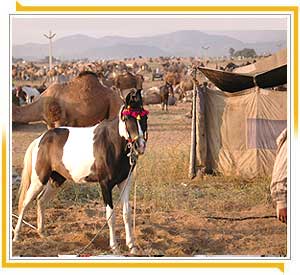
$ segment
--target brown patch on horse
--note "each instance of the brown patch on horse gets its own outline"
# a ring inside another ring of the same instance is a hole
[[[67,179],[72,181],[72,178],[68,170],[64,166],[62,161],[63,153],[63,149],[69,135],[69,130],[65,128],[54,128],[56,129],[51,129],[46,132],[40,141],[36,164],[35,168],[38,176],[42,184],[46,185],[50,176],[54,181],[56,180],[60,184]]]

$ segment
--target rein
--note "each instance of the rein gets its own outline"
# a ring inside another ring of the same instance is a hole
[[[94,236],[86,246],[84,247],[77,253],[76,254],[77,257],[81,257],[82,255],[91,245],[100,234],[108,223],[112,216],[115,212],[115,210],[120,202],[123,194],[128,184],[130,178],[132,174],[134,168],[136,164],[138,157],[138,156],[134,149],[132,145],[132,143],[128,143],[127,146],[130,144],[131,144],[130,152],[126,155],[129,157],[130,167],[130,169],[123,188],[121,191],[117,201],[114,208],[110,215],[106,220],[106,221],[103,225]]]
[[[126,148],[129,148],[129,153],[127,155],[129,159],[130,166],[135,166],[138,159],[138,154],[133,145],[133,142],[128,142],[126,146]]]
[[[137,137],[133,138],[131,138],[127,139],[127,144],[125,148],[126,151],[127,147],[129,149],[129,153],[127,155],[129,159],[130,168],[126,181],[122,190],[119,196],[114,208],[109,217],[108,217],[103,225],[89,242],[86,246],[81,249],[75,256],[80,257],[91,245],[100,234],[108,223],[108,222],[111,218],[120,202],[123,194],[128,184],[128,183],[138,159],[138,153],[134,147],[134,142],[139,138]],[[128,106],[128,108],[124,108],[121,113],[123,121],[124,116],[131,116],[140,121],[141,117],[146,116],[150,113],[146,110],[142,108],[143,109],[133,109]]]

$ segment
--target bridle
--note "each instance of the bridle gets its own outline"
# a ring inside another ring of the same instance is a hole
[[[137,140],[142,136],[138,135],[132,138],[130,135],[129,131],[127,129],[125,121],[125,116],[129,116],[133,117],[137,120],[138,126],[139,128],[140,126],[138,121],[140,121],[142,117],[147,116],[150,112],[142,108],[136,109],[134,109],[129,106],[126,109],[124,106],[121,112],[121,120],[124,121],[126,130],[128,134],[128,138],[125,138],[127,142],[125,149],[126,150],[128,149],[129,151],[127,155],[128,156],[130,165],[133,166],[136,164],[139,154],[137,150],[134,145]],[[144,132],[143,133],[143,138],[146,142],[147,140],[147,131],[146,131]]]
[[[125,116],[130,116],[134,118],[138,121],[140,121],[142,117],[147,116],[149,113],[149,111],[144,109],[143,107],[137,109],[131,108],[129,105],[126,109],[125,106],[121,112],[121,118],[124,122],[125,120]],[[140,136],[138,135],[132,138],[130,135],[131,134],[127,131],[129,137],[127,138],[127,142],[132,144],[137,141],[137,140]],[[146,130],[143,136],[144,140],[147,141],[147,132]],[[126,128],[126,123],[125,126]]]

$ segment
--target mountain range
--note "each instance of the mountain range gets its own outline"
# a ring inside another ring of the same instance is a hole
[[[116,59],[142,56],[145,57],[170,56],[222,56],[229,55],[229,48],[233,48],[236,50],[240,50],[244,48],[254,48],[257,54],[268,53],[273,53],[286,46],[286,31],[269,31],[270,35],[270,42],[266,37],[267,31],[254,31],[259,38],[259,35],[263,36],[262,42],[245,42],[236,38],[240,35],[236,32],[230,36],[230,32],[226,35],[219,33],[209,33],[193,30],[184,30],[170,33],[144,37],[135,37],[107,36],[100,38],[96,38],[81,34],[66,36],[53,41],[53,56],[62,60],[69,59],[80,59],[87,58],[92,60],[97,59]],[[21,58],[34,61],[43,58],[48,55],[48,44],[26,43],[25,44],[12,46],[12,56],[15,58]],[[247,37],[247,31],[242,33],[241,37]]]

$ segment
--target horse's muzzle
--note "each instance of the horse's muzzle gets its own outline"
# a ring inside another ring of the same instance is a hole
[[[135,143],[135,148],[138,154],[140,155],[144,154],[144,153],[146,149],[146,141],[143,139],[145,138],[139,137]]]

